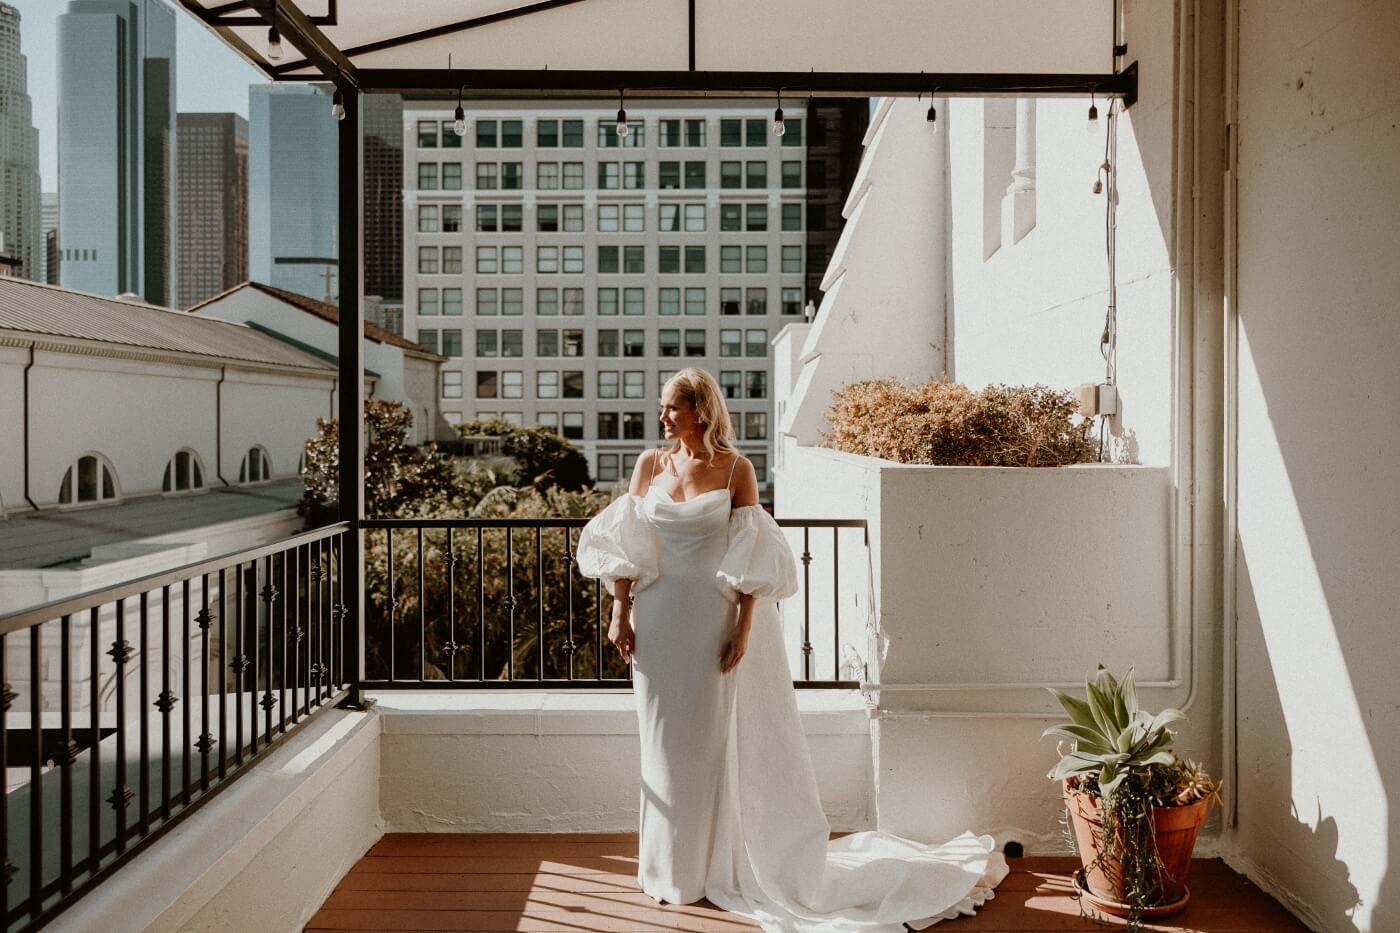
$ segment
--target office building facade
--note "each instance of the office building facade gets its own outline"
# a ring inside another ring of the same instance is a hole
[[[158,0],[70,0],[66,12],[58,17],[58,140],[62,285],[99,294],[135,293],[154,305],[170,306],[176,299],[175,174],[175,10]]]
[[[178,115],[177,224],[180,242],[177,307],[185,309],[248,280],[248,124],[241,116],[231,113],[182,113]]]
[[[5,256],[12,261],[12,274],[22,278],[40,279],[43,259],[43,241],[40,223],[40,180],[38,172],[38,133],[33,123],[32,104],[27,88],[27,58],[21,52],[21,15],[16,7],[0,2],[0,241]]]
[[[772,106],[752,102],[650,101],[629,107],[628,134],[618,137],[615,103],[556,101],[471,109],[466,136],[454,133],[451,109],[436,101],[405,104],[405,332],[443,355],[441,411],[450,422],[492,417],[553,428],[584,450],[600,483],[625,480],[642,449],[662,443],[657,414],[660,387],[672,372],[690,365],[713,371],[724,389],[739,445],[766,484],[773,430],[770,341],[785,323],[799,319],[829,252],[808,249],[807,143],[813,122],[801,104],[787,107],[783,136],[771,132]],[[842,172],[822,178],[823,199]]]
[[[401,313],[403,281],[403,99],[396,95],[371,94],[362,97],[363,167],[364,212],[363,223],[365,265],[364,276],[364,294],[380,299],[381,317],[387,309],[399,308]]]

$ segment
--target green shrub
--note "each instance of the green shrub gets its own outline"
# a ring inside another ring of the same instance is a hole
[[[1072,394],[1040,385],[1011,387],[993,384],[977,392],[959,383],[939,382],[911,385],[891,378],[851,383],[833,392],[833,406],[825,413],[832,430],[823,433],[826,446],[852,453],[912,464],[1045,467],[1096,461],[1099,453],[1091,435],[1093,420],[1085,417],[1077,425],[1070,419],[1079,410]]]

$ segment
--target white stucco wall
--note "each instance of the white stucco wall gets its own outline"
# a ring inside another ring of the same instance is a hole
[[[639,752],[635,700],[630,692],[540,691],[470,691],[382,692],[375,707],[383,721],[380,809],[388,832],[636,832],[639,815]],[[846,691],[798,691],[799,706],[825,810],[835,831],[873,828],[872,783],[868,714],[859,696]]]
[[[230,371],[223,387],[224,420],[223,457],[223,478],[232,484],[238,481],[240,464],[251,446],[257,443],[267,449],[274,477],[295,476],[306,440],[317,433],[316,420],[325,416],[330,403],[330,374],[323,380],[272,376]]]
[[[96,451],[111,462],[119,498],[160,493],[165,467],[178,449],[193,449],[201,460],[206,487],[219,485],[216,458],[220,367],[179,360],[121,359],[113,356],[37,349],[29,376],[29,424],[30,496],[41,509],[57,505],[63,473],[82,455]],[[241,460],[252,443],[267,447],[275,477],[295,475],[304,440],[316,433],[316,418],[328,414],[334,375],[329,369],[322,375],[263,372],[230,364],[225,369],[222,393],[223,479],[236,484]],[[24,370],[28,362],[28,349],[0,348],[0,427],[11,441],[0,450],[0,496],[7,510],[29,509],[24,499]]]
[[[1005,100],[957,99],[947,102],[948,180],[951,201],[950,324],[950,376],[976,389],[990,383],[1043,383],[1061,389],[1104,380],[1105,364],[1099,348],[1108,299],[1104,228],[1107,194],[1092,194],[1097,169],[1104,160],[1108,102],[1100,99],[1097,132],[1087,132],[1087,100],[1046,98],[1034,101],[1035,226],[1017,243],[998,229],[1002,223],[1002,197],[1012,178],[1004,171],[987,178],[988,151],[1003,147],[1009,160],[1015,133],[998,129],[992,110],[1015,113],[1015,105]],[[1173,5],[1133,4],[1130,24],[1131,58],[1140,62],[1140,99],[1119,120],[1117,170],[1118,382],[1122,414],[1110,427],[1121,448],[1112,459],[1163,466],[1171,460],[1173,273],[1170,250],[1173,188]],[[1003,244],[987,257],[987,239]]]
[[[1400,18],[1393,4],[1349,0],[1320,6],[1295,0],[1246,0],[1239,4],[1238,299],[1238,525],[1235,599],[1239,633],[1239,822],[1232,835],[1236,860],[1322,930],[1400,930],[1400,734],[1395,691],[1397,607],[1400,603],[1400,421],[1395,413],[1400,394],[1400,269],[1394,252],[1400,224]]]
[[[30,431],[31,495],[41,507],[57,503],[64,471],[84,453],[99,452],[113,464],[119,497],[159,492],[166,464],[179,448],[195,449],[204,465],[208,485],[214,483],[216,369],[43,351],[38,351],[30,377]],[[17,406],[23,403],[20,395],[0,403]]]
[[[869,526],[876,601],[873,634],[865,635],[867,615],[856,607],[842,608],[841,641],[858,647],[869,666],[867,690],[874,700],[875,800],[881,829],[933,840],[971,828],[1017,839],[1034,852],[1060,848],[1058,790],[1043,776],[1054,760],[1054,743],[1038,736],[1060,713],[1044,686],[1078,687],[1100,662],[1120,673],[1135,665],[1145,707],[1188,706],[1192,719],[1179,735],[1179,750],[1199,759],[1213,755],[1219,726],[1212,681],[1200,679],[1195,656],[1208,651],[1209,632],[1190,633],[1190,618],[1175,611],[1171,477],[1165,468],[1092,465],[1054,470],[911,466],[789,443],[778,478],[775,511],[779,517],[865,516]],[[842,548],[842,590],[861,592],[864,554]],[[826,549],[814,548],[814,569],[827,557]]]
[[[365,369],[378,374],[378,378],[366,386],[366,397],[403,402],[414,412],[414,421],[410,441],[416,444],[433,438],[438,414],[437,383],[437,365],[431,361],[407,358],[403,349],[366,338],[363,345]],[[242,287],[202,306],[194,314],[237,323],[254,323],[332,356],[338,356],[338,325],[308,313],[256,288]]]
[[[825,272],[823,301],[802,345],[795,385],[778,423],[778,432],[808,444],[820,442],[832,391],[851,381],[887,377],[924,381],[937,378],[945,371],[945,256],[946,248],[944,150],[939,136],[929,131],[924,119],[927,104],[911,99],[885,99],[871,121],[862,163],[844,208],[845,227]]]
[[[1178,63],[1194,41],[1189,15],[1163,4],[1127,4],[1124,32],[1140,72],[1139,99],[1118,121],[1118,377],[1123,413],[1109,422],[1114,465],[1035,470],[903,466],[816,449],[790,413],[774,510],[780,516],[855,516],[870,522],[878,631],[868,640],[869,690],[877,703],[874,731],[879,826],[931,839],[972,827],[1018,838],[1034,851],[1060,849],[1058,793],[1043,776],[1054,759],[1054,742],[1038,740],[1040,730],[1060,715],[1044,685],[1079,686],[1100,662],[1120,672],[1134,665],[1146,707],[1184,706],[1191,718],[1177,738],[1177,750],[1221,772],[1221,693],[1217,492],[1220,388],[1212,385],[1221,334],[1207,274],[1222,248],[1195,245],[1210,223],[1182,213],[1183,190],[1212,194],[1219,172],[1183,95]],[[1086,132],[1087,99],[940,101],[940,134],[930,138],[923,114],[902,101],[885,113],[885,127],[901,122],[945,148],[908,170],[937,177],[946,161],[947,213],[851,214],[845,233],[865,239],[865,249],[901,253],[922,226],[947,229],[947,245],[919,258],[945,274],[949,376],[968,385],[1044,383],[1060,389],[1105,379],[1099,345],[1109,293],[1104,243],[1106,197],[1091,192],[1105,146],[1108,102],[1101,99],[1097,135]],[[844,379],[917,374],[893,369],[883,347],[900,340],[906,355],[924,331],[923,305],[908,301],[884,332],[852,329],[836,344],[848,361],[872,354]],[[862,304],[863,290],[850,273],[832,276],[822,313]],[[1023,134],[1019,169],[1034,169],[1034,194],[1008,195],[1017,163],[1017,127],[1036,127]],[[813,382],[798,380],[795,405],[811,405]],[[930,349],[921,359],[926,371],[943,361]],[[1182,160],[1199,145],[1204,167]],[[872,162],[872,188],[880,184],[879,162]],[[807,344],[821,341],[820,316]],[[1198,101],[1202,122],[1215,112]]]
[[[80,900],[51,924],[51,930],[73,933],[101,930],[111,933],[244,933],[252,929],[282,933],[299,932],[348,870],[383,833],[377,806],[380,758],[380,722],[375,714],[330,710],[290,736],[223,792],[103,883],[100,890]]]
[[[0,405],[0,437],[12,439],[0,447],[0,519],[10,509],[29,509],[24,499],[23,426],[23,407],[14,401],[23,398],[23,370],[29,359],[29,350],[21,348],[0,347],[0,400],[8,400]]]

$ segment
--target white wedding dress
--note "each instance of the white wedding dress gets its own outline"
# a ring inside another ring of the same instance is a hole
[[[684,905],[705,897],[718,907],[756,919],[768,933],[807,931],[895,933],[975,912],[1008,871],[991,837],[967,833],[943,845],[926,845],[874,830],[833,839],[822,807],[784,650],[777,600],[797,592],[796,561],[778,525],[759,505],[732,508],[728,487],[676,502],[654,482],[644,497],[628,493],[609,504],[584,527],[576,550],[580,571],[611,586],[619,578],[633,579],[634,685],[642,750],[638,879],[642,890],[657,900]],[[720,673],[720,654],[734,623],[739,592],[756,597],[746,652],[733,672]]]

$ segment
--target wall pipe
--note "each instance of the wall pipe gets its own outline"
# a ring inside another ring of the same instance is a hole
[[[30,430],[30,371],[35,364],[35,346],[31,342],[29,346],[29,359],[23,371],[23,492],[25,500],[33,510],[38,511],[39,508],[31,496],[31,478],[30,461],[31,457]]]
[[[216,478],[226,487],[231,484],[222,476],[222,389],[226,376],[226,367],[221,366],[219,379],[216,384],[216,453],[215,457],[216,467]]]

